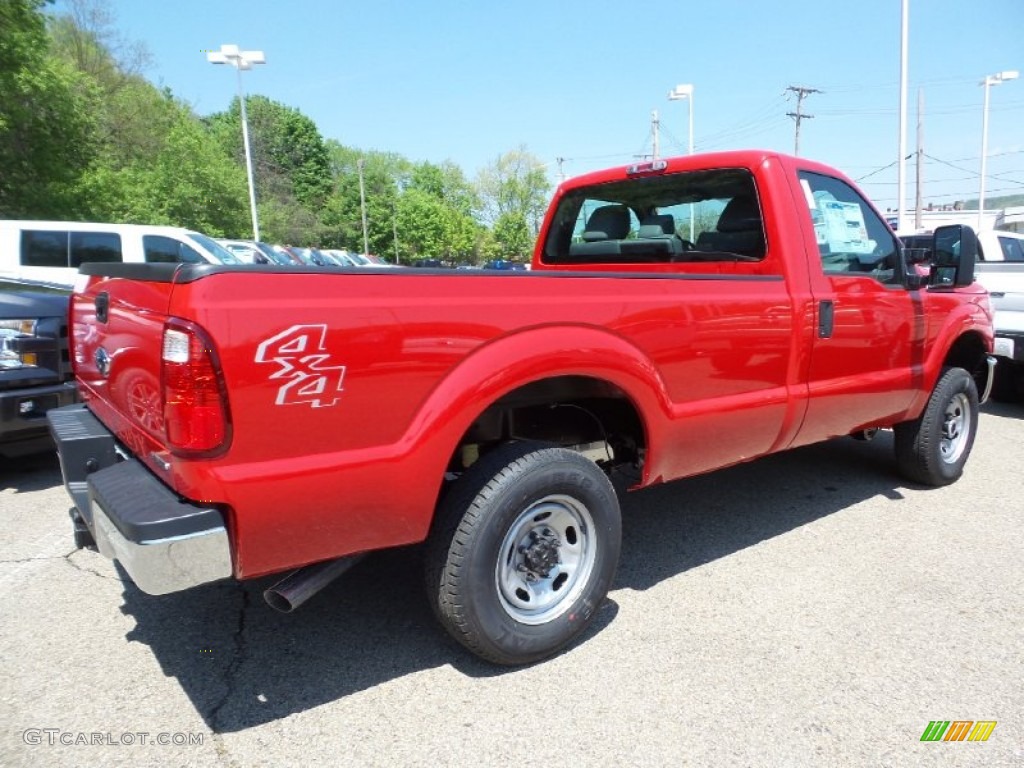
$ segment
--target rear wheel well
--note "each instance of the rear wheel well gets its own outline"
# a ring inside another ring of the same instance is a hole
[[[511,440],[532,440],[579,450],[607,470],[625,464],[641,467],[646,445],[642,420],[634,403],[620,387],[603,380],[582,376],[560,376],[533,382],[508,393],[493,403],[477,417],[462,437],[449,462],[449,471],[459,473],[495,447]]]

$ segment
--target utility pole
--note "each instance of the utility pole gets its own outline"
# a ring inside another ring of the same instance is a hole
[[[657,110],[652,110],[652,143],[653,147],[652,151],[653,155],[652,159],[657,162],[659,155],[659,116]]]
[[[555,158],[558,165],[558,171],[561,182],[564,182],[566,178],[563,168],[563,165],[566,158],[560,157]]]
[[[399,245],[397,229],[397,213],[393,208],[393,218],[392,216],[393,224],[394,250],[395,254],[395,264],[400,266],[399,253]]]
[[[922,215],[923,201],[922,178],[923,134],[923,120],[924,102],[923,89],[918,90],[917,129],[916,176],[915,221],[914,225],[916,230],[922,229]]]
[[[361,213],[363,237],[364,246],[363,253],[369,255],[367,221],[365,197],[364,182],[363,174],[364,160],[360,157],[357,161],[361,207]]]
[[[814,116],[802,112],[802,103],[805,97],[811,94],[822,93],[817,89],[799,86],[790,86],[785,90],[797,93],[797,106],[795,112],[788,112],[787,115],[795,119],[795,135],[794,154],[799,156],[799,145],[801,121],[806,118],[813,118]]]

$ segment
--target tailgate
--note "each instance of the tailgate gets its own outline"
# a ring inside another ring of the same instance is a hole
[[[87,282],[73,295],[71,310],[71,346],[73,367],[83,399],[96,416],[125,444],[140,456],[164,452],[164,436],[160,376],[162,335],[177,265],[168,264],[118,265],[96,264],[83,266],[82,272],[88,275]]]

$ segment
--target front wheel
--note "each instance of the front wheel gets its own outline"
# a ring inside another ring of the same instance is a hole
[[[610,481],[594,463],[571,450],[518,441],[500,447],[470,467],[443,500],[427,546],[426,563],[428,595],[436,615],[447,631],[470,651],[491,662],[507,665],[526,664],[545,658],[566,645],[587,626],[611,585],[620,552],[621,524],[618,502]]]
[[[975,382],[968,372],[960,368],[948,367],[943,370],[921,416],[917,419],[895,425],[894,430],[896,459],[901,471],[909,479],[929,486],[942,486],[954,482],[961,476],[975,438],[978,422],[979,400]]]

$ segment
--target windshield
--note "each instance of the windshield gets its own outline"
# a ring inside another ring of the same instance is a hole
[[[339,263],[344,266],[358,266],[359,263],[352,253],[341,251],[334,251],[336,258]]]
[[[286,256],[265,243],[255,242],[254,246],[269,259],[271,263],[282,265],[286,265],[294,263]]]
[[[207,236],[196,232],[190,232],[187,236],[200,245],[217,260],[224,264],[239,264],[243,263],[238,257],[226,248]]]

